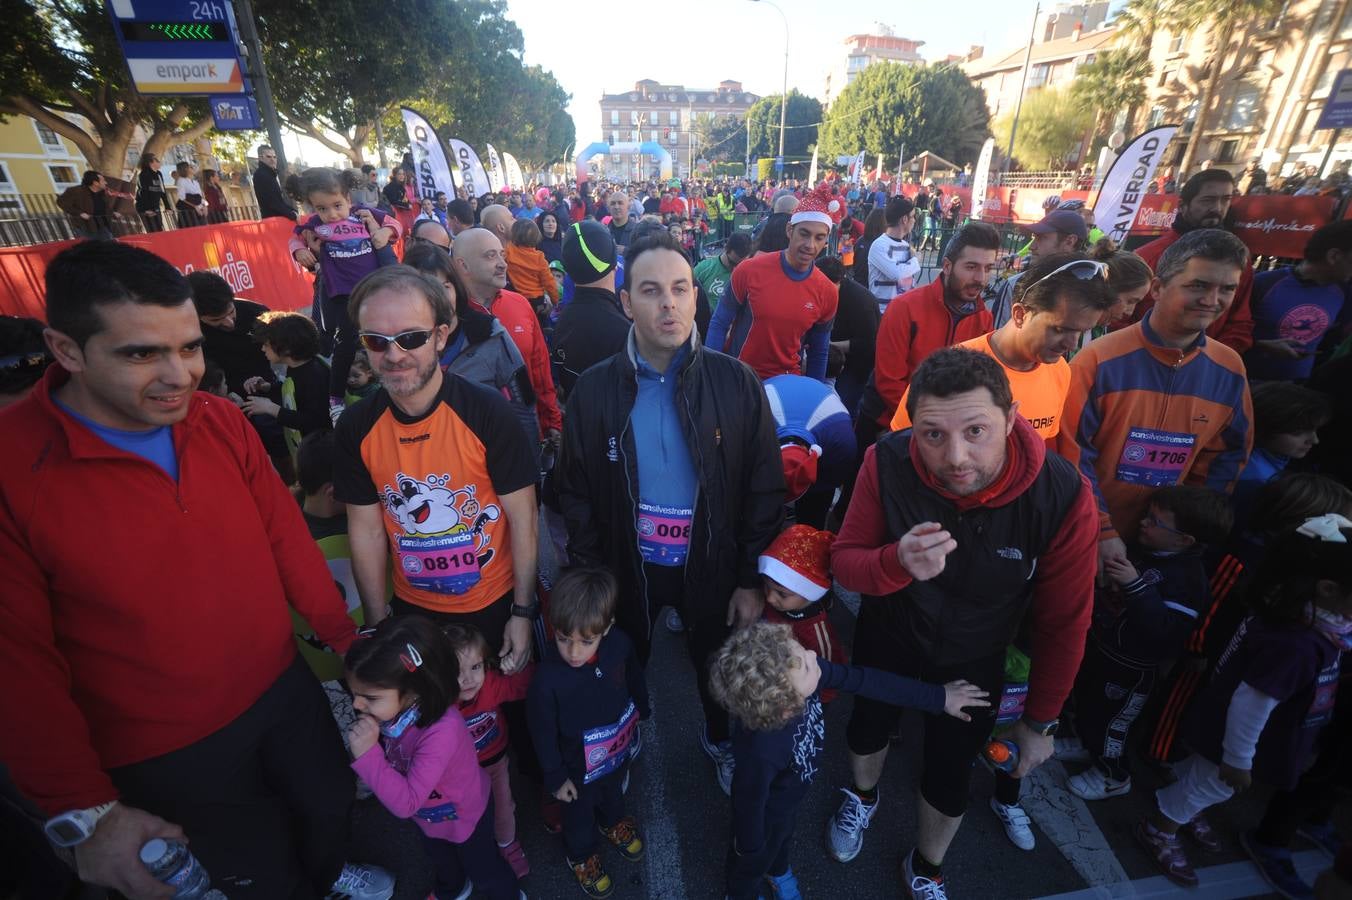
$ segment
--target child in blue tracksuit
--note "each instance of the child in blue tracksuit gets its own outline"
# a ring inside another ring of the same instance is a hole
[[[625,814],[623,790],[630,760],[638,748],[638,722],[650,716],[649,696],[644,675],[631,640],[613,625],[617,588],[613,575],[602,569],[574,569],[563,576],[552,591],[547,612],[553,635],[526,696],[528,722],[542,771],[544,787],[563,804],[562,823],[568,863],[584,893],[596,899],[610,895],[614,884],[602,866],[597,849],[597,828],[628,861],[640,859],[645,847],[635,819]]]
[[[818,771],[818,757],[824,745],[825,727],[820,691],[827,688],[855,693],[884,702],[968,720],[964,708],[990,706],[986,692],[962,680],[939,686],[869,668],[834,664],[805,649],[795,639],[789,626],[760,622],[732,634],[711,663],[710,689],[736,721],[733,742],[736,765],[732,788],[733,832],[726,867],[728,898],[755,898],[767,877],[778,900],[797,900],[800,896],[790,862],[796,813]]]
[[[1094,765],[1068,779],[1069,791],[1086,800],[1101,800],[1123,795],[1131,791],[1131,779],[1123,758],[1129,729],[1143,710],[1161,664],[1180,656],[1211,597],[1202,550],[1225,540],[1234,521],[1227,496],[1203,487],[1178,485],[1155,490],[1125,561],[1111,560],[1105,564],[1105,577],[1114,585],[1096,599],[1095,616],[1073,692],[1076,730]]]

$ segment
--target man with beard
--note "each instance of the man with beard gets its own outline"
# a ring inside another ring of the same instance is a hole
[[[524,667],[530,656],[530,623],[535,613],[537,532],[534,453],[506,399],[493,390],[442,372],[438,360],[450,337],[450,306],[442,284],[403,265],[386,267],[362,280],[351,295],[350,306],[361,342],[381,380],[380,391],[350,407],[338,423],[334,481],[337,498],[347,504],[353,571],[368,627],[393,614],[419,613],[440,624],[461,623],[477,626],[499,658],[507,675]],[[394,598],[386,603],[386,570],[393,572]]]
[[[1224,169],[1210,168],[1199,172],[1187,180],[1180,192],[1178,212],[1170,230],[1160,237],[1134,251],[1156,272],[1164,252],[1185,234],[1198,229],[1224,229],[1231,203],[1236,195],[1236,187],[1233,175]],[[1207,334],[1241,355],[1253,345],[1253,324],[1250,307],[1253,273],[1251,261],[1244,266],[1234,295],[1219,317],[1207,329]],[[1136,308],[1132,321],[1141,321],[1156,302],[1158,295],[1153,291]]]
[[[1206,335],[1234,300],[1248,265],[1248,251],[1238,238],[1220,229],[1201,229],[1183,234],[1160,256],[1151,291],[1158,301],[1141,321],[1092,341],[1071,362],[1071,382],[1055,449],[1076,464],[1093,487],[1100,513],[1099,563],[1126,559],[1125,539],[1133,538],[1155,488],[1176,484],[1200,485],[1229,494],[1247,463],[1253,440],[1252,409],[1245,368],[1237,352]]]
[[[831,553],[832,570],[842,587],[862,593],[852,662],[939,684],[966,679],[999,698],[1003,685],[1006,647],[1022,626],[1028,636],[1032,665],[1023,717],[1006,734],[1019,748],[1018,779],[1051,757],[1058,714],[1073,682],[1091,615],[1095,506],[1091,488],[1070,463],[1053,453],[1016,409],[1004,369],[994,357],[963,347],[935,350],[913,373],[907,405],[914,429],[886,435],[865,453],[853,500]],[[943,716],[924,716],[916,845],[902,863],[907,897],[941,900],[946,896],[941,864],[965,814],[974,759],[989,737],[998,703],[965,721]],[[827,829],[828,851],[844,863],[855,858],[880,801],[878,788],[899,708],[856,696],[847,730],[852,783]]]

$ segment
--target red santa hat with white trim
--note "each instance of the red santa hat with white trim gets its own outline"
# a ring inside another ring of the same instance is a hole
[[[797,524],[780,533],[758,558],[758,572],[769,577],[787,589],[813,602],[821,599],[831,587],[830,562],[829,552],[836,535],[828,531],[820,531],[807,525]]]
[[[823,182],[804,197],[791,216],[790,225],[805,221],[818,222],[829,227],[833,225],[833,213],[841,208],[840,198],[832,196],[829,183]]]

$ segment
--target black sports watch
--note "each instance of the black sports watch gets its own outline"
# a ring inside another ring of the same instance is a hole
[[[1059,725],[1059,719],[1054,719],[1044,723],[1025,716],[1020,719],[1023,724],[1038,734],[1045,737],[1053,737],[1057,732]]]
[[[510,608],[510,616],[528,619],[533,619],[538,611],[538,603],[529,605],[522,605],[513,603]]]

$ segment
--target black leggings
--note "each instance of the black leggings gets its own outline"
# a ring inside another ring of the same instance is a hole
[[[629,766],[625,766],[591,783],[573,782],[578,794],[575,800],[561,804],[563,836],[568,859],[574,863],[582,863],[597,851],[599,834],[597,825],[611,829],[625,816],[623,782]]]
[[[347,379],[357,348],[357,329],[348,316],[348,294],[343,294],[325,298],[323,314],[324,330],[333,338],[329,393],[330,397],[343,397],[347,389]]]
[[[883,608],[888,601],[874,597],[863,597],[856,628],[852,664],[876,668],[939,685],[962,678],[989,692],[991,697],[999,697],[1004,687],[1004,646],[987,656],[957,664],[935,664],[890,620]],[[925,714],[920,792],[925,801],[946,817],[957,818],[966,812],[973,762],[990,735],[995,720],[995,709],[971,710],[971,722],[963,722],[945,714]],[[850,752],[862,757],[885,750],[903,709],[856,695],[847,729],[847,741]]]
[[[1095,764],[1104,775],[1116,781],[1122,781],[1130,777],[1125,751],[1129,730],[1144,709],[1155,681],[1155,667],[1137,665],[1110,652],[1091,636],[1087,642],[1083,661],[1074,686],[1074,702],[1076,731],[1087,750],[1093,754]]]
[[[493,900],[517,900],[519,893],[517,878],[501,854],[494,838],[493,825],[494,819],[491,795],[489,802],[470,836],[464,842],[458,843],[422,835],[424,849],[435,870],[435,888],[433,893],[437,900],[452,900],[460,895],[468,880],[473,882],[475,895]]]
[[[758,852],[739,854],[731,840],[725,866],[727,884],[726,895],[731,900],[758,900],[764,879],[768,876],[779,877],[789,871],[796,817],[796,808],[782,819],[765,822],[765,845]]]
[[[241,715],[221,729],[178,751],[108,771],[124,802],[182,826],[191,842],[191,849],[220,889],[231,898],[310,898],[327,895],[344,864],[354,786],[353,775],[325,693],[300,657]]]

